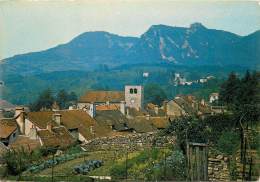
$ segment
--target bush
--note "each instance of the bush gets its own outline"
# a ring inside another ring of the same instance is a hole
[[[6,154],[5,152],[4,158],[5,160],[7,165],[8,173],[13,175],[17,175],[26,170],[26,169],[30,164],[32,160],[32,156],[34,155],[31,155],[26,151],[22,148],[16,151],[13,151],[9,150]]]
[[[181,151],[179,150],[174,150],[171,154],[170,156],[166,157],[166,159],[162,160],[158,163],[154,164],[151,168],[147,170],[146,177],[149,180],[164,180],[168,179],[175,180],[185,180],[186,176],[186,166],[185,157]]]
[[[225,131],[227,132],[223,132],[219,139],[218,138],[217,144],[216,146],[218,151],[225,153],[223,154],[231,155],[237,150],[240,143],[240,139],[238,134],[234,132],[230,131]]]
[[[93,170],[102,166],[103,165],[103,161],[97,160],[88,160],[90,161],[86,161],[82,164],[78,165],[74,167],[74,173],[79,174],[87,175],[89,172]]]
[[[39,164],[31,165],[27,170],[33,173],[36,172],[38,172],[44,169],[52,167],[52,166],[66,162],[70,160],[72,160],[82,156],[83,155],[84,155],[86,154],[82,152],[80,153],[68,154],[56,157],[54,159],[50,159],[45,161],[44,162]]]

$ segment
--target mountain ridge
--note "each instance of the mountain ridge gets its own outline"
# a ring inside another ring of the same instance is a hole
[[[85,32],[75,37],[68,42],[42,51],[17,55],[2,60],[1,63],[4,68],[3,71],[9,74],[21,73],[22,74],[35,74],[39,72],[65,71],[69,69],[72,70],[90,70],[95,69],[102,64],[112,68],[124,64],[132,64],[152,62],[157,63],[163,62],[181,65],[239,65],[251,67],[258,67],[260,59],[258,54],[255,52],[259,50],[260,34],[260,30],[246,36],[242,36],[229,32],[221,30],[209,29],[200,23],[194,23],[187,27],[177,27],[161,24],[153,25],[139,37],[122,36],[104,31],[97,31]]]

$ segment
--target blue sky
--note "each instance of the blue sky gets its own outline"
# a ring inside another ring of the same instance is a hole
[[[95,31],[102,30],[121,35],[128,36],[139,36],[147,30],[151,25],[158,24],[164,24],[174,26],[181,26],[188,27],[191,23],[200,22],[205,26],[209,28],[220,29],[232,32],[241,35],[246,35],[260,29],[260,3],[256,1],[197,1],[193,0],[187,1],[157,0],[59,0],[14,0],[12,1],[0,0],[0,59],[23,53],[44,50],[62,43],[66,43],[76,36],[87,31]]]

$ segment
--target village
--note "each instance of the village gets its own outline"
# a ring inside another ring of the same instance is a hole
[[[182,1],[112,0],[81,1],[69,0],[62,1],[30,0],[9,1],[1,0],[0,5],[1,11],[0,20],[3,25],[0,29],[1,44],[0,55],[0,181],[79,182],[87,182],[184,181],[260,181],[260,69],[259,45],[260,39],[259,8],[260,3],[253,1],[213,1],[196,2],[192,1]]]
[[[57,157],[64,155],[69,148],[79,146],[81,151],[90,152],[108,150],[116,151],[125,149],[129,152],[143,151],[150,147],[167,148],[176,144],[176,137],[159,136],[158,133],[162,130],[166,129],[176,118],[195,116],[202,119],[206,117],[226,112],[225,107],[221,106],[211,105],[218,102],[218,93],[212,93],[207,101],[203,100],[198,100],[195,96],[189,95],[178,95],[171,100],[163,102],[161,106],[151,103],[144,105],[144,90],[142,85],[126,85],[123,91],[88,91],[80,97],[76,105],[72,105],[65,109],[60,109],[55,101],[51,109],[42,108],[40,111],[32,112],[26,107],[5,104],[7,111],[14,110],[15,114],[12,118],[1,118],[0,125],[1,155],[0,157],[1,165],[5,165],[5,156],[6,152],[23,150],[26,153],[31,153],[35,150],[42,149],[55,151]],[[100,176],[98,175],[93,178],[101,179],[108,175]],[[50,164],[47,168],[54,167]],[[29,167],[29,171],[35,171]]]
[[[92,139],[103,137],[110,137],[120,135],[125,135],[137,133],[155,132],[166,127],[173,118],[190,115],[197,115],[201,117],[218,113],[224,112],[223,107],[213,106],[209,104],[218,99],[218,93],[213,93],[209,99],[209,103],[203,100],[199,101],[192,95],[183,95],[177,96],[172,100],[168,101],[164,101],[161,107],[152,103],[148,103],[145,107],[144,104],[143,86],[125,86],[125,91],[89,91],[79,99],[77,105],[71,106],[68,109],[60,110],[56,102],[53,105],[52,110],[43,110],[36,112],[25,111],[25,108],[18,106],[14,108],[15,114],[13,118],[1,118],[1,137],[2,147],[13,148],[25,147],[31,150],[39,146],[50,147],[67,147],[71,145],[76,141],[80,141],[83,144],[89,143]]]

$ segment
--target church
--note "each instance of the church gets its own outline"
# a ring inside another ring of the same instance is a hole
[[[143,109],[144,105],[144,91],[143,86],[137,85],[126,85],[124,91],[89,91],[85,93],[85,94],[81,96],[78,102],[78,108],[81,109],[86,110],[89,114],[90,116],[95,117],[95,114],[96,110],[114,110],[118,109],[121,113],[125,115],[126,113],[126,108],[133,108],[139,111]]]

